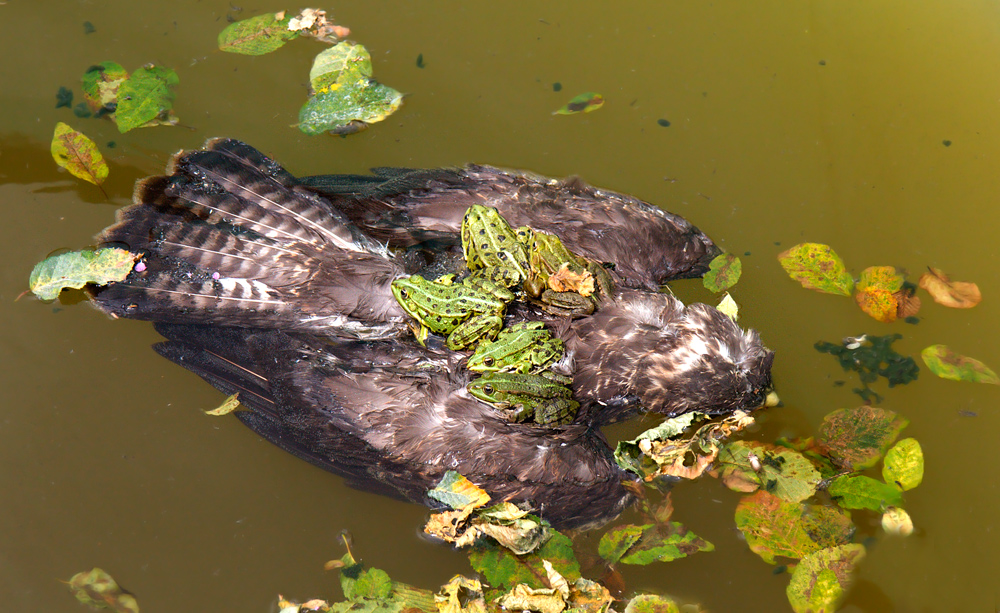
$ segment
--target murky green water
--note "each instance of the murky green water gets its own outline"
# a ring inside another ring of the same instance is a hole
[[[754,438],[811,434],[825,413],[859,403],[832,358],[813,351],[813,342],[863,333],[903,333],[897,349],[910,355],[941,342],[1000,368],[1000,281],[996,272],[1000,147],[1000,7],[990,2],[746,2],[589,4],[583,3],[357,2],[328,7],[372,52],[378,79],[410,94],[402,111],[367,132],[344,139],[305,137],[290,127],[305,97],[308,68],[320,45],[298,40],[273,55],[250,59],[213,50],[228,13],[241,17],[292,6],[245,4],[239,14],[224,0],[89,3],[15,0],[0,4],[0,39],[7,54],[0,66],[0,233],[5,261],[0,286],[0,387],[0,592],[6,609],[81,610],[58,581],[97,564],[139,596],[143,611],[270,610],[279,591],[289,597],[336,596],[335,575],[322,572],[322,562],[341,555],[336,536],[347,528],[364,560],[399,579],[432,589],[467,568],[464,555],[417,538],[425,510],[349,489],[334,477],[269,446],[232,419],[207,418],[200,410],[218,405],[220,394],[147,349],[158,337],[146,323],[108,320],[86,305],[19,300],[32,265],[56,247],[83,248],[128,200],[135,179],[160,171],[170,153],[221,135],[246,139],[299,174],[357,171],[383,165],[432,166],[480,161],[558,176],[577,173],[592,183],[637,195],[686,216],[744,261],[744,276],[735,293],[746,325],[755,326],[778,355],[774,372],[785,407],[770,411]],[[1000,603],[996,432],[1000,424],[1000,389],[938,380],[924,369],[917,383],[888,391],[882,406],[906,415],[928,458],[924,484],[905,497],[918,532],[908,540],[880,537],[871,546],[846,611],[986,611]],[[749,552],[733,525],[736,496],[710,480],[677,488],[675,517],[715,544],[716,552],[646,569],[624,569],[629,588],[667,591],[717,611],[784,611],[787,579]],[[929,264],[980,284],[985,301],[967,312],[925,304],[919,326],[877,324],[845,299],[803,291],[776,265],[775,253],[803,240],[831,243],[855,272],[869,265],[894,264],[916,276]],[[145,129],[120,136],[113,125],[54,108],[58,86],[78,88],[82,71],[103,59],[131,68],[155,61],[181,74],[176,109],[185,127]],[[64,120],[110,148],[109,202],[97,189],[57,170],[47,150],[55,122]],[[609,102],[597,113],[567,117],[549,114],[576,93],[601,91]],[[713,299],[691,281],[674,288],[685,299]],[[859,514],[863,536],[881,533]]]

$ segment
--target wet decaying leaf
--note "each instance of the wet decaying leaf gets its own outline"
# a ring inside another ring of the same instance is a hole
[[[469,579],[461,575],[456,575],[433,597],[439,613],[486,613],[486,604],[481,583],[475,579]]]
[[[822,478],[825,479],[842,472],[841,468],[835,464],[831,457],[831,452],[825,445],[814,437],[809,437],[789,439],[783,437],[776,440],[776,445],[797,451],[809,459],[818,470]]]
[[[832,459],[845,469],[858,471],[866,469],[875,465],[904,428],[909,424],[908,420],[889,410],[867,406],[837,410],[827,415],[819,428],[820,440],[830,450]]]
[[[237,393],[227,397],[219,407],[210,410],[206,410],[205,413],[212,416],[220,416],[227,415],[242,408],[239,399],[239,394]]]
[[[828,507],[786,502],[763,490],[743,498],[737,506],[735,518],[737,527],[744,534],[749,548],[770,564],[776,564],[776,557],[800,558],[829,546],[848,542],[854,531],[848,516],[831,512]],[[817,529],[822,524],[825,529]]]
[[[670,561],[702,551],[713,551],[715,546],[691,532],[680,522],[668,522],[638,526],[632,525],[617,526],[603,535],[597,551],[610,565],[618,563],[640,565],[647,565],[656,561]]]
[[[713,292],[718,293],[729,289],[737,283],[741,275],[742,269],[740,258],[727,252],[716,257],[711,261],[709,271],[703,276],[703,286]]]
[[[635,596],[631,599],[624,609],[624,613],[680,613],[681,610],[674,600],[666,596],[645,594]]]
[[[437,486],[428,492],[428,496],[443,503],[456,510],[460,510],[469,507],[478,508],[488,503],[490,499],[488,494],[459,473],[454,471],[447,471]]]
[[[746,428],[754,423],[753,418],[743,411],[737,411],[730,415],[702,426],[692,436],[681,438],[680,434],[694,422],[709,418],[705,413],[692,412],[666,420],[660,425],[641,434],[633,440],[619,442],[614,455],[617,463],[624,469],[635,473],[648,482],[660,476],[668,476],[692,479],[699,477],[709,468],[718,454],[721,442],[735,433]]]
[[[847,475],[837,478],[830,482],[827,490],[830,495],[838,504],[847,509],[866,509],[874,511],[880,511],[888,506],[899,506],[902,502],[902,491],[894,485],[884,483],[864,475]]]
[[[82,87],[84,99],[90,111],[99,117],[108,114],[114,114],[117,104],[119,86],[129,77],[128,72],[119,64],[109,61],[89,67],[82,77]]]
[[[897,442],[886,454],[882,472],[883,478],[886,483],[894,484],[904,491],[917,487],[922,481],[924,469],[924,460],[921,447],[918,441],[912,437]]]
[[[799,282],[803,287],[827,293],[850,296],[854,286],[854,280],[847,271],[841,258],[828,245],[813,243],[802,243],[787,250],[778,255],[778,260],[791,278]]]
[[[348,552],[340,561],[340,571],[341,587],[347,601],[330,605],[330,610],[342,613],[374,613],[378,612],[391,613],[398,613],[407,609],[413,609],[430,613],[437,613],[434,596],[432,592],[391,580],[386,572],[377,568],[366,569]]]
[[[56,163],[61,167],[66,169],[74,176],[99,186],[103,183],[109,173],[109,169],[95,143],[88,137],[62,122],[57,122],[51,145],[51,154]]]
[[[591,296],[595,290],[595,284],[593,274],[587,270],[576,272],[570,269],[568,263],[564,263],[559,269],[548,277],[548,287],[554,291],[559,292],[576,292],[583,296]]]
[[[929,267],[929,272],[922,275],[918,282],[919,287],[927,291],[937,303],[954,308],[970,308],[978,304],[982,298],[981,293],[977,285],[971,282],[961,282],[951,281],[948,275],[937,268]]]
[[[299,128],[302,132],[313,135],[328,132],[335,134],[348,134],[365,129],[368,125],[382,120],[402,106],[403,94],[372,79],[372,68],[370,55],[364,47],[354,43],[342,42],[319,54],[315,59],[309,76],[314,93],[299,112]]]
[[[835,356],[844,370],[858,372],[863,386],[852,390],[868,402],[880,402],[881,397],[868,387],[881,376],[886,379],[890,388],[916,380],[919,374],[919,368],[913,358],[899,354],[891,347],[894,342],[902,338],[899,334],[882,336],[861,335],[851,343],[832,343],[820,340],[813,346],[822,353],[828,353]]]
[[[584,112],[591,112],[602,107],[605,101],[603,96],[595,92],[588,92],[578,95],[573,98],[565,105],[552,114],[566,115]]]
[[[862,271],[856,286],[855,301],[863,311],[878,321],[885,323],[890,323],[896,319],[899,305],[895,295],[902,287],[904,279],[893,266],[873,266]]]
[[[788,502],[799,502],[808,498],[816,492],[821,476],[819,472],[805,456],[793,450],[768,444],[746,441],[736,441],[723,447],[719,454],[716,469],[723,483],[736,491],[751,492],[761,488]]]
[[[546,560],[563,576],[569,581],[575,581],[580,578],[580,568],[574,554],[571,539],[556,531],[550,530],[550,536],[540,548],[530,554],[518,555],[492,542],[481,542],[470,555],[470,563],[475,571],[482,574],[487,583],[494,588],[508,590],[519,584],[525,584],[533,588],[547,588],[547,573],[542,561]]]
[[[881,519],[881,524],[885,533],[903,536],[908,536],[912,534],[914,527],[912,520],[907,512],[903,508],[889,506],[885,511]]]
[[[118,248],[105,248],[94,250],[86,250],[63,253],[49,257],[35,265],[29,278],[29,290],[42,300],[54,300],[62,289],[70,288],[79,289],[88,284],[104,285],[108,283],[124,280],[131,271],[140,255]]]
[[[333,23],[328,19],[326,11],[319,9],[306,8],[301,11],[299,15],[291,18],[288,23],[288,29],[306,37],[312,37],[324,42],[333,44],[346,37],[350,34],[350,29]]]
[[[102,569],[95,567],[91,571],[78,573],[69,580],[68,587],[79,602],[92,607],[102,609],[108,609],[117,613],[139,613],[139,607],[134,596],[122,589],[112,577]]]
[[[290,16],[286,16],[284,10],[276,13],[269,13],[234,22],[221,31],[218,36],[218,46],[220,50],[228,52],[254,56],[267,54],[276,50],[281,47],[287,42],[297,37],[300,33],[289,29]]]
[[[847,544],[822,550],[806,557],[796,566],[787,590],[788,599],[796,613],[834,613],[852,585],[854,570],[866,554],[864,547],[858,544]]]
[[[938,344],[930,346],[921,351],[921,356],[924,362],[931,371],[939,377],[951,380],[986,383],[995,385],[1000,384],[1000,380],[994,371],[978,360],[958,354],[950,350],[947,346]]]
[[[298,603],[286,599],[279,593],[278,600],[278,605],[279,613],[299,613],[311,611],[332,611],[331,606],[327,601],[319,599],[313,599],[303,603]]]
[[[150,64],[133,72],[118,88],[117,104],[114,120],[120,132],[125,133],[135,128],[159,125],[175,125],[179,122],[172,110],[174,95],[172,88],[180,82],[176,72],[172,69]]]

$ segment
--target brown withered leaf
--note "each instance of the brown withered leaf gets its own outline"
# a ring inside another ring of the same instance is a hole
[[[971,282],[965,282],[951,281],[948,275],[939,269],[929,267],[929,272],[922,275],[919,280],[919,286],[929,292],[936,302],[945,306],[953,308],[970,308],[978,304],[981,300],[981,293],[977,285]]]
[[[594,277],[592,273],[586,270],[578,273],[570,270],[568,264],[564,263],[555,273],[549,276],[548,281],[549,288],[557,292],[576,292],[586,297],[592,295],[595,289]]]
[[[898,305],[896,313],[897,318],[902,319],[914,316],[918,313],[921,307],[921,301],[919,297],[915,295],[915,292],[907,286],[897,291],[893,295]]]

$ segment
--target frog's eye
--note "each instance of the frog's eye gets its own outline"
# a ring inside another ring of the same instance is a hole
[[[400,291],[400,296],[404,299],[408,297],[408,292],[406,288],[400,288],[399,293]]]
[[[483,390],[486,394],[491,395],[493,394],[495,390],[494,390],[493,386],[489,384],[486,384],[483,386]]]
[[[488,356],[483,359],[484,366],[491,367],[494,363],[494,358],[490,356]]]

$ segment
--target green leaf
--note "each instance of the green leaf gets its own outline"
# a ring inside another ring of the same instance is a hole
[[[365,129],[367,125],[383,120],[401,106],[403,96],[397,91],[371,79],[370,56],[363,46],[352,43],[343,42],[317,56],[310,74],[315,92],[300,110],[298,127],[304,133],[314,135],[329,132],[333,134],[348,134]]]
[[[97,608],[106,608],[117,613],[139,613],[139,608],[136,600],[133,595],[123,590],[111,576],[102,569],[95,567],[91,571],[78,573],[69,580],[68,587],[78,601],[85,605]]]
[[[588,92],[578,95],[573,98],[565,105],[552,114],[568,115],[583,112],[591,112],[602,107],[605,101],[602,95],[595,92]]]
[[[463,509],[467,507],[478,508],[489,502],[490,498],[487,493],[456,471],[447,471],[437,486],[427,493],[429,497],[445,504],[454,509]]]
[[[912,438],[908,438],[900,441],[889,450],[886,455],[882,472],[883,478],[886,483],[895,483],[901,490],[906,491],[915,488],[921,483],[924,469],[924,460],[921,447],[918,441]]]
[[[625,525],[615,526],[601,537],[598,548],[598,554],[610,565],[615,565],[642,536],[643,532],[643,526],[629,525]]]
[[[809,460],[801,454],[793,450],[773,445],[746,441],[737,441],[725,446],[720,452],[716,463],[723,483],[737,491],[750,492],[760,487],[788,502],[799,502],[808,498],[815,493],[821,478],[820,474]]]
[[[871,478],[864,475],[849,475],[834,479],[829,485],[827,491],[834,500],[843,507],[849,509],[866,509],[876,511],[880,511],[888,506],[899,506],[902,502],[902,491],[896,487]]]
[[[727,290],[736,284],[741,276],[742,268],[740,259],[734,255],[727,252],[716,257],[711,261],[709,271],[703,276],[703,286],[709,290],[716,293]]]
[[[874,466],[903,429],[909,424],[908,420],[889,410],[867,406],[857,408],[841,409],[828,414],[819,428],[820,440],[830,451],[833,458],[843,467],[852,470],[863,470]]]
[[[272,52],[283,46],[286,42],[297,37],[299,32],[289,30],[289,22],[292,17],[285,17],[285,11],[275,13],[268,13],[232,23],[222,30],[218,36],[218,46],[221,51],[257,56]]]
[[[946,346],[938,344],[927,347],[921,353],[921,357],[929,369],[937,376],[945,379],[993,384],[1000,384],[1000,380],[994,371],[978,360],[955,353]]]
[[[750,548],[768,563],[775,564],[777,556],[793,558],[800,558],[830,545],[848,540],[854,531],[848,516],[830,511],[828,507],[785,502],[765,491],[760,491],[744,498],[738,504],[735,517],[737,527],[743,533]]]
[[[864,312],[880,322],[889,323],[896,320],[899,304],[894,294],[902,288],[904,279],[893,266],[873,266],[862,271],[856,288],[855,301]]]
[[[666,596],[651,594],[642,594],[635,596],[629,601],[624,610],[624,613],[680,613],[680,608],[674,600]]]
[[[388,599],[391,593],[393,585],[388,573],[380,569],[372,568],[361,572],[354,585],[353,595],[355,599],[359,598],[372,599]]]
[[[854,285],[853,279],[847,271],[841,258],[827,245],[814,243],[804,243],[795,246],[778,255],[779,262],[791,278],[799,282],[803,287],[827,293],[850,296]]]
[[[171,111],[174,94],[171,88],[180,82],[177,73],[172,69],[149,65],[135,71],[118,89],[118,100],[115,121],[121,134],[136,128],[164,124],[174,124],[178,121]]]
[[[310,82],[313,89],[317,92],[325,92],[339,83],[357,79],[371,77],[372,73],[371,56],[364,46],[355,43],[343,42],[323,51],[315,57],[310,72]]]
[[[623,564],[646,565],[656,561],[662,561],[666,562],[685,557],[700,551],[714,551],[714,545],[691,532],[683,525],[677,522],[665,522],[661,524],[651,524],[643,526],[641,538],[629,549],[627,554],[620,559]]]
[[[496,588],[509,590],[519,583],[523,583],[533,588],[547,587],[547,574],[541,560],[548,560],[569,582],[580,578],[580,568],[573,551],[572,543],[567,536],[552,530],[552,535],[544,545],[529,555],[517,555],[491,542],[480,544],[470,555],[470,563],[476,572],[482,573],[487,583]]]
[[[83,96],[90,111],[94,113],[107,112],[114,112],[118,97],[118,90],[120,86],[129,76],[128,72],[119,64],[108,61],[89,67],[82,77],[82,84]]]
[[[832,613],[836,611],[850,587],[853,579],[853,572],[865,555],[865,548],[857,543],[825,549],[805,557],[796,567],[786,591],[790,603],[795,613]]]
[[[57,122],[51,145],[51,154],[58,165],[66,169],[73,175],[99,186],[103,183],[109,174],[109,169],[95,143],[88,137],[62,122]]]
[[[124,280],[134,267],[136,261],[140,256],[123,249],[113,248],[107,248],[94,251],[88,250],[64,253],[47,258],[35,266],[29,278],[29,289],[41,300],[51,300],[56,298],[61,290],[67,288],[79,289],[90,283],[101,285]]]

